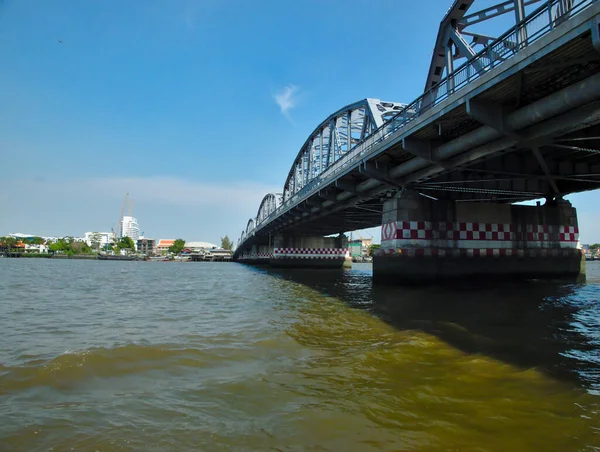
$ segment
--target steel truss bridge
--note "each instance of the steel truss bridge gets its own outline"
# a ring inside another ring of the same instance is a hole
[[[345,106],[321,122],[306,140],[292,164],[281,193],[265,195],[256,217],[249,220],[238,241],[237,251],[277,233],[322,236],[381,225],[383,202],[400,190],[410,189],[430,198],[467,202],[492,202],[509,203],[542,198],[556,199],[570,193],[600,188],[600,0],[509,0],[475,12],[471,11],[476,0],[456,0],[441,22],[422,96],[408,104],[367,99]],[[472,27],[504,14],[515,17],[512,27],[498,38],[471,31]]]

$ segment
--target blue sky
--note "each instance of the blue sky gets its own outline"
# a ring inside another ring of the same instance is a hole
[[[136,1],[0,0],[0,157],[16,163],[0,180],[0,202],[6,207],[0,215],[0,234],[23,232],[44,235],[81,235],[87,231],[108,231],[116,224],[125,192],[134,200],[133,212],[147,236],[216,242],[227,233],[235,241],[267,192],[280,192],[293,158],[314,127],[330,113],[365,96],[408,103],[421,94],[438,26],[451,1],[432,0],[409,7],[399,0],[345,1],[140,0]],[[579,211],[583,241],[600,241],[597,193],[571,197]]]

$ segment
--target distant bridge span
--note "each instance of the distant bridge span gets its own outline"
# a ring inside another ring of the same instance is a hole
[[[505,215],[486,214],[480,222],[472,212],[468,222],[457,221],[467,209],[512,209],[510,203],[546,197],[549,205],[562,205],[563,195],[600,188],[600,34],[599,30],[600,2],[589,0],[510,0],[476,12],[469,11],[475,0],[457,0],[441,22],[423,95],[409,104],[365,99],[342,108],[321,122],[306,140],[292,164],[281,194],[267,195],[241,235],[234,257],[243,260],[247,256],[276,257],[277,249],[310,249],[310,246],[278,246],[274,237],[319,237],[391,223],[394,230],[382,237],[382,245],[399,254],[419,254],[419,249],[438,250],[512,249],[517,253],[532,248],[573,248],[557,242],[532,245],[515,231],[514,238],[520,243],[488,243],[486,248],[466,248],[455,241],[425,243],[439,235],[431,224],[416,234],[404,232],[398,220],[447,223],[456,228],[468,223],[498,229],[489,218]],[[515,14],[515,25],[497,39],[469,31],[469,27],[505,13]],[[548,226],[550,231],[567,226],[574,230],[571,214],[551,220],[529,220],[527,228]],[[412,207],[396,207],[394,219],[387,218],[392,204],[411,196],[420,213],[408,215]],[[521,214],[514,213],[502,220],[507,224]]]

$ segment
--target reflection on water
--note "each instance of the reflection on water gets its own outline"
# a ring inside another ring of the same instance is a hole
[[[535,282],[517,285],[411,288],[372,287],[369,265],[357,265],[350,271],[270,270],[234,264],[40,261],[0,260],[0,450],[145,450],[282,450],[378,451],[383,450],[585,450],[599,447],[600,340],[600,264],[588,265],[588,285],[569,286]]]
[[[435,336],[467,353],[481,353],[522,368],[535,367],[558,378],[578,380],[590,388],[600,389],[599,357],[600,339],[600,263],[592,263],[589,267],[588,285],[564,285],[543,281],[511,283],[477,283],[422,287],[396,287],[371,285],[371,265],[355,265],[355,271],[315,271],[270,270],[271,274],[305,285],[325,295],[337,298],[354,308],[364,309],[399,330],[419,330]]]

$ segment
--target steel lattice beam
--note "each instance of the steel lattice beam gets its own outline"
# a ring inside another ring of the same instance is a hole
[[[541,2],[543,0],[510,0],[499,3],[478,11],[467,14],[476,1],[472,0],[456,0],[440,24],[424,88],[424,92],[434,89],[430,96],[437,96],[436,89],[444,77],[448,78],[447,90],[451,93],[454,89],[454,82],[452,77],[458,59],[464,58],[468,61],[474,61],[474,67],[477,72],[483,72],[484,68],[480,60],[473,57],[496,38],[469,31],[468,27],[487,21],[514,11],[514,26],[519,27],[525,16],[525,7]],[[524,46],[527,40],[526,29],[521,27],[516,37],[518,41],[514,43],[513,49],[517,51]],[[492,52],[488,52],[490,58],[502,60],[504,58]],[[472,37],[472,42],[468,43],[465,37]],[[564,8],[568,11],[568,5]]]
[[[395,102],[387,102],[368,98],[342,108],[328,117],[316,128],[303,145],[292,165],[284,186],[283,200],[286,201],[312,181],[316,177],[324,172],[332,165],[360,143],[370,136],[372,132],[380,127],[387,121],[398,113],[405,105]]]

